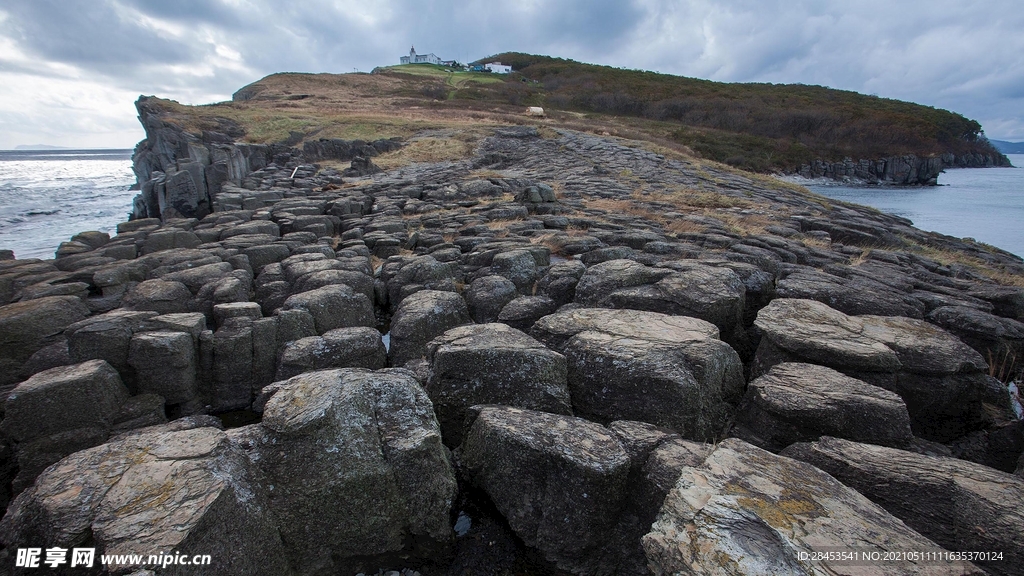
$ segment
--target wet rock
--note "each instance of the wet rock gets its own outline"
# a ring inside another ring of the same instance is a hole
[[[830,368],[804,363],[784,363],[773,366],[770,371],[751,382],[737,413],[737,428],[733,434],[765,449],[778,451],[795,442],[815,440],[822,436],[833,436],[881,445],[904,447],[912,438],[909,415],[902,399],[894,393],[849,377]]]
[[[810,465],[774,455],[736,439],[727,439],[718,444],[701,465],[683,468],[679,481],[667,497],[657,519],[642,542],[653,574],[810,574],[845,571],[841,564],[824,560],[808,568],[799,554],[835,548],[855,548],[881,552],[934,549],[936,545],[860,494]],[[982,574],[969,563],[939,563],[928,567],[929,574]],[[917,563],[886,563],[886,574],[919,574],[921,569]]]
[[[541,551],[545,558],[563,569],[581,573],[605,573],[609,567],[593,566],[594,558],[601,549],[623,503],[630,464],[628,455],[614,435],[602,426],[581,419],[502,406],[481,406],[473,409],[475,416],[460,450],[462,460],[475,484],[485,491],[519,537],[528,545]]]
[[[400,367],[410,361],[422,358],[426,353],[428,343],[451,328],[472,322],[465,301],[456,293],[431,290],[425,290],[415,293],[402,300],[391,322],[391,346],[388,354],[391,365]]]
[[[285,344],[281,352],[275,378],[279,380],[284,380],[305,372],[334,368],[356,368],[379,369],[387,366],[387,353],[379,332],[372,328],[362,327],[334,329],[321,335],[303,338]]]
[[[397,370],[377,371],[346,369],[304,373],[289,380],[267,401],[262,422],[231,433],[265,475],[270,486],[268,508],[278,520],[282,538],[288,545],[285,555],[299,574],[358,571],[358,559],[386,554],[426,557],[443,553],[453,535],[448,519],[456,488],[453,470],[439,433],[429,399],[408,372]]]
[[[949,550],[1003,551],[1002,561],[987,562],[978,560],[978,564],[991,574],[1015,574],[1024,559],[1024,551],[1019,545],[1024,518],[1024,481],[1019,477],[959,459],[927,456],[879,446],[826,437],[812,444],[797,444],[784,451],[784,455],[810,463],[863,494],[914,529]]]
[[[427,359],[430,364],[430,373],[425,387],[437,413],[446,445],[455,447],[460,443],[467,409],[476,404],[499,404],[560,414],[572,414],[570,397],[566,384],[566,366],[564,357],[519,331],[502,324],[484,324],[453,328],[427,345]]]
[[[208,569],[219,574],[234,575],[288,571],[284,551],[262,486],[257,482],[244,455],[230,443],[226,434],[211,427],[184,431],[141,434],[73,454],[50,469],[14,501],[0,525],[0,540],[10,548],[33,546],[72,548],[86,543],[97,548],[97,555],[159,554],[171,551],[184,555],[209,554],[212,562]],[[160,573],[183,574],[189,571],[175,565]],[[123,565],[117,569],[129,570],[135,566]]]

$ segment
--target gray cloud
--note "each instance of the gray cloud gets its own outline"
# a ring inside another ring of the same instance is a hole
[[[225,99],[236,89],[274,71],[347,72],[391,64],[414,43],[418,50],[467,61],[505,51],[531,52],[617,66],[729,81],[821,84],[950,109],[981,121],[991,138],[1024,139],[1024,41],[1024,16],[1012,0],[990,1],[984,8],[954,0],[892,2],[872,0],[852,4],[838,0],[620,0],[494,3],[481,1],[397,0],[388,3],[321,0],[281,3],[264,0],[100,0],[94,1],[8,0],[0,9],[0,149],[44,137],[56,144],[129,146],[141,137],[131,104],[137,94],[157,94],[193,104]],[[56,87],[79,98],[64,99],[33,93]],[[86,130],[104,122],[112,127],[106,131]]]

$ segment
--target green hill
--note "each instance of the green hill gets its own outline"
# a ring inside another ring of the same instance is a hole
[[[917,104],[818,86],[756,83],[726,83],[580,63],[570,60],[517,53],[503,53],[484,59],[512,65],[518,79],[531,87],[546,108],[626,116],[679,125],[670,137],[708,158],[756,171],[779,169],[789,170],[813,160],[871,159],[908,154],[922,156],[978,153],[1000,155],[983,137],[980,123],[953,112]]]

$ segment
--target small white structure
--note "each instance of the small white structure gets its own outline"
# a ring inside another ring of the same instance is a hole
[[[545,117],[544,109],[541,107],[531,107],[533,106],[527,108],[527,115],[533,117]]]
[[[512,67],[508,65],[503,65],[499,62],[492,62],[484,65],[484,68],[493,73],[502,74],[508,74],[512,71]]]
[[[440,65],[442,62],[440,58],[433,53],[425,54],[417,54],[414,47],[411,47],[409,55],[400,57],[400,64],[413,64],[424,63]]]

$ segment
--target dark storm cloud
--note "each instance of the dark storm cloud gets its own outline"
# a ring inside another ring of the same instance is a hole
[[[4,126],[19,125],[29,134],[33,117],[38,125],[59,126],[61,113],[82,115],[81,106],[97,105],[97,125],[122,116],[134,118],[131,102],[139,93],[161,95],[192,104],[224,99],[240,87],[273,72],[348,72],[393,64],[414,44],[418,51],[465,61],[509,51],[545,54],[596,63],[727,81],[819,84],[952,109],[982,122],[991,137],[1024,140],[1024,15],[1013,0],[993,0],[982,9],[960,0],[907,1],[863,0],[854,4],[840,0],[587,0],[505,2],[421,0],[369,1],[315,0],[284,2],[265,0],[6,0],[0,7],[0,114],[6,114]],[[83,97],[69,99],[52,91],[54,85]],[[0,140],[0,147],[18,144]],[[77,117],[66,126],[82,124]]]
[[[111,67],[118,68],[152,62],[177,63],[190,61],[199,55],[194,48],[175,39],[157,35],[112,3],[102,2],[47,0],[10,0],[1,8],[10,16],[0,27],[4,35],[17,40],[23,49],[42,58],[101,70]]]

